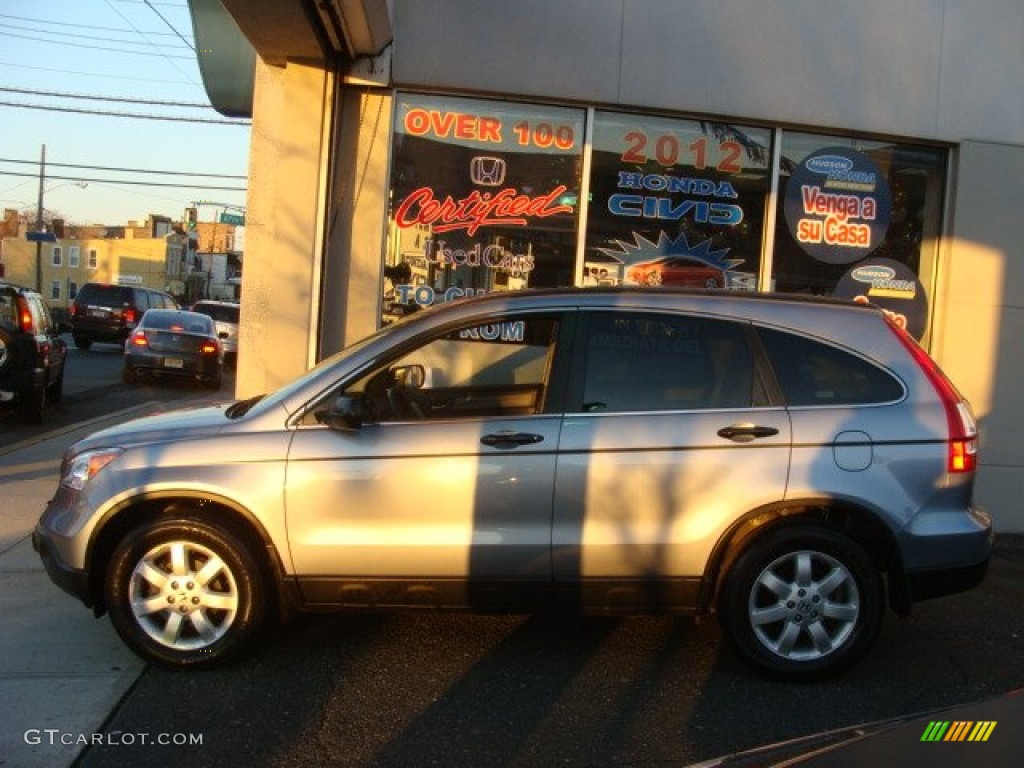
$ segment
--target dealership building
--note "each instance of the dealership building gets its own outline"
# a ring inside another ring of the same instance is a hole
[[[1024,336],[1024,217],[1018,209],[1024,201],[1024,13],[1019,0],[857,0],[517,0],[190,0],[201,69],[211,101],[223,114],[253,117],[237,395],[245,397],[275,388],[349,343],[424,306],[487,292],[554,286],[634,283],[837,296],[880,304],[921,341],[971,401],[980,422],[982,450],[976,495],[1002,532],[1024,532],[1024,440],[1024,353],[1018,340]]]

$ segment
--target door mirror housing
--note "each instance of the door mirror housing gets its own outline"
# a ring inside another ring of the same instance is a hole
[[[318,420],[333,429],[346,432],[356,432],[361,429],[364,418],[364,410],[362,398],[345,395],[340,395],[333,400],[325,412],[319,415]]]

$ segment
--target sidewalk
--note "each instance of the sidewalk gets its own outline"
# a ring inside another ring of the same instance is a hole
[[[223,391],[198,393],[186,401],[167,402],[147,401],[68,426],[55,427],[14,444],[3,441],[12,439],[0,433],[0,614],[5,622],[0,637],[0,768],[51,768],[71,765],[137,680],[146,665],[121,642],[106,616],[97,620],[87,608],[51,582],[31,544],[31,532],[57,485],[62,454],[76,440],[100,429],[150,413],[223,401],[231,385]],[[72,377],[65,381],[63,406],[100,398],[124,388],[120,383],[111,384],[105,375]]]
[[[5,619],[0,639],[0,765],[21,768],[47,768],[70,765],[138,678],[145,665],[123,644],[106,618],[96,619],[83,605],[51,583],[30,543],[31,530],[56,488],[62,451],[75,440],[106,425],[121,422],[152,408],[154,403],[146,403],[127,410],[47,434],[16,446],[6,446],[0,458],[0,615]]]

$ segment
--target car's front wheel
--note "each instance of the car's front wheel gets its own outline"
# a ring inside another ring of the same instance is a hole
[[[20,393],[20,398],[22,415],[26,422],[33,424],[41,424],[45,416],[47,399],[46,388],[42,386],[25,390]]]
[[[253,638],[264,621],[268,603],[262,571],[248,548],[231,533],[195,519],[162,520],[131,532],[115,547],[107,573],[105,596],[112,623],[123,640],[143,658],[167,665],[190,667],[218,664],[238,655]]]
[[[856,542],[830,529],[802,524],[763,535],[738,558],[730,573],[723,596],[722,617],[728,638],[746,662],[763,672],[792,679],[818,679],[838,674],[853,665],[872,646],[880,627],[884,605],[881,578],[872,560]]]

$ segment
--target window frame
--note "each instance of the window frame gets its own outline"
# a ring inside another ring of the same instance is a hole
[[[390,349],[383,355],[347,374],[307,407],[297,422],[301,426],[322,426],[316,415],[322,412],[337,398],[346,394],[350,387],[371,376],[392,366],[415,351],[462,329],[478,328],[496,322],[535,318],[550,319],[556,326],[553,330],[552,350],[547,364],[541,405],[535,412],[527,414],[481,414],[409,420],[366,420],[366,425],[417,424],[437,424],[448,422],[524,419],[563,414],[578,312],[575,308],[559,309],[542,308],[494,312],[472,318],[463,318],[423,332]]]
[[[634,415],[675,412],[707,413],[717,411],[747,411],[763,408],[779,407],[781,403],[773,382],[765,376],[766,358],[754,331],[754,323],[744,318],[732,318],[687,311],[655,308],[638,310],[632,308],[596,307],[580,310],[572,357],[565,405],[567,414],[592,417],[601,416]],[[749,405],[721,405],[713,404],[696,408],[630,409],[588,410],[584,409],[586,386],[588,346],[592,324],[598,315],[620,315],[625,318],[635,319],[639,315],[723,324],[735,327],[746,347],[749,356],[751,393]]]

